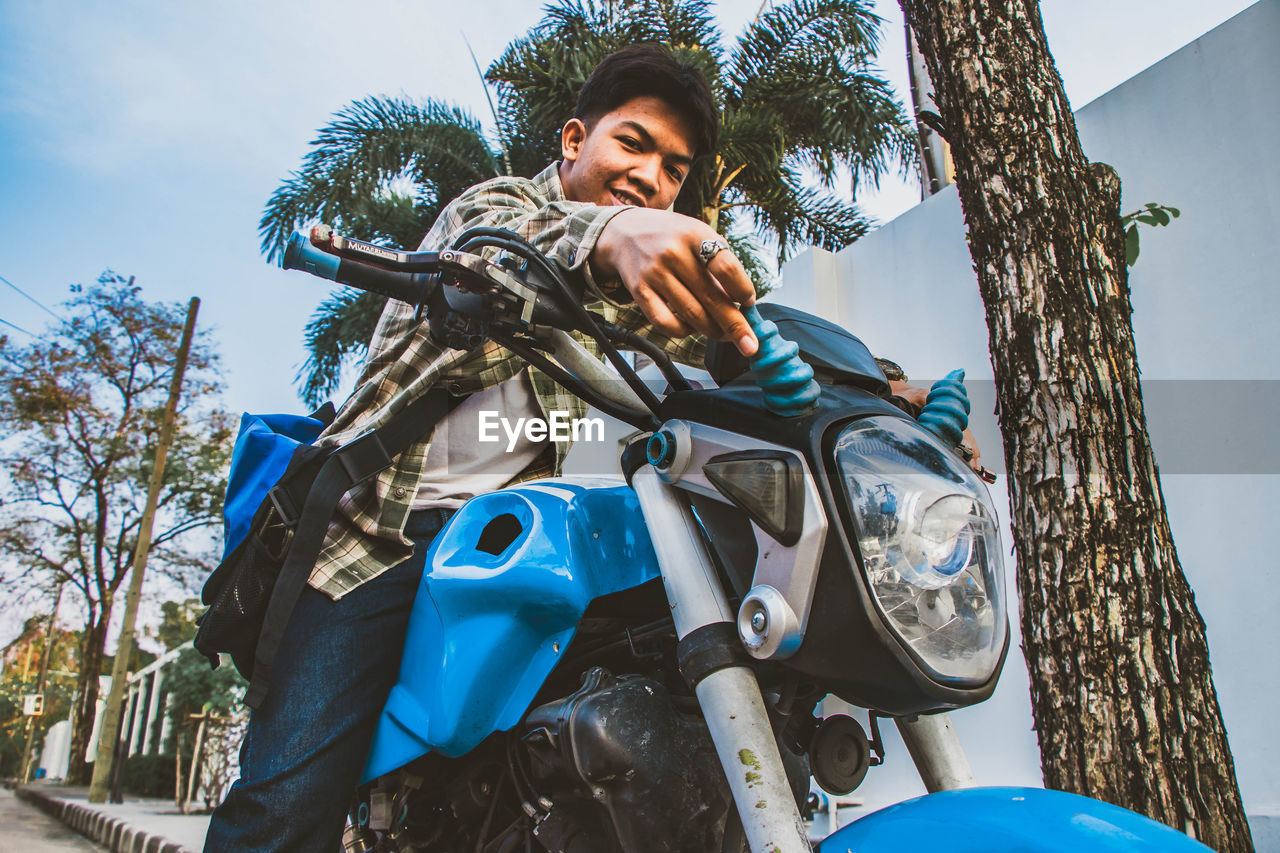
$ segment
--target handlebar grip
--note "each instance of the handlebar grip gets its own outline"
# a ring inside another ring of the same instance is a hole
[[[295,269],[342,284],[415,305],[425,303],[434,291],[439,279],[434,274],[396,272],[358,262],[347,260],[324,251],[312,244],[305,234],[296,231],[287,243],[281,264],[284,269]]]

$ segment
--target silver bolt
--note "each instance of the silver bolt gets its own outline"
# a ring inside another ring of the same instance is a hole
[[[761,635],[766,630],[768,622],[767,616],[763,609],[755,611],[752,616],[750,624],[754,632]]]

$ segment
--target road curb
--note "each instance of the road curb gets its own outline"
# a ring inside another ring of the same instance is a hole
[[[45,791],[20,786],[15,789],[16,797],[35,805],[46,813],[58,819],[78,833],[108,848],[113,853],[195,853],[189,849],[165,838],[129,824],[120,818],[98,811],[90,806],[60,799]]]

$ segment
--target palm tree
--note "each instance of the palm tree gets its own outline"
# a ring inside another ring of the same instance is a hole
[[[264,252],[274,260],[295,228],[309,221],[323,220],[356,237],[415,246],[445,203],[469,185],[502,173],[531,176],[559,156],[559,129],[575,105],[578,90],[596,64],[610,52],[633,43],[661,42],[703,69],[722,108],[719,150],[698,164],[677,201],[677,210],[702,219],[727,237],[760,286],[768,277],[758,241],[774,246],[779,263],[799,245],[839,249],[863,235],[871,223],[832,189],[845,168],[855,183],[874,181],[895,163],[911,164],[914,136],[900,105],[872,66],[880,23],[867,0],[798,0],[760,13],[726,54],[706,0],[557,0],[530,34],[513,41],[485,75],[497,90],[495,145],[489,143],[478,120],[434,100],[419,105],[401,99],[367,98],[342,109],[319,133],[303,165],[273,194],[261,222]],[[376,297],[338,291],[320,306],[305,332],[310,356],[300,375],[303,399],[314,403],[336,387],[343,358],[365,347],[382,302]]]

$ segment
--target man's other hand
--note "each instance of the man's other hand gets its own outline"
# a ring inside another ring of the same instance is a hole
[[[600,279],[618,278],[643,312],[660,332],[676,338],[695,332],[733,344],[745,356],[754,355],[759,344],[736,303],[747,305],[755,303],[754,286],[739,260],[726,248],[716,253],[709,264],[704,264],[698,252],[704,240],[724,240],[712,228],[696,219],[666,210],[629,208],[610,219],[597,241],[591,256],[592,271]]]
[[[969,467],[987,483],[993,483],[997,476],[984,467],[981,462],[981,451],[971,430],[966,425],[960,447]],[[922,408],[926,404],[929,391],[900,380],[890,380],[890,393],[902,398],[918,409]]]

